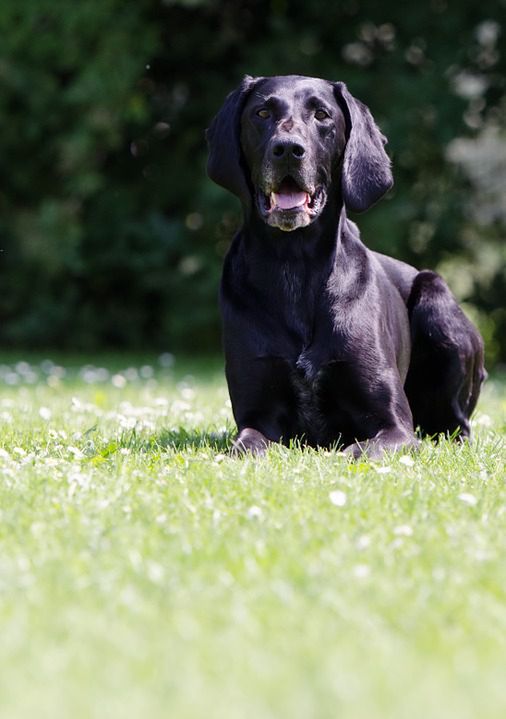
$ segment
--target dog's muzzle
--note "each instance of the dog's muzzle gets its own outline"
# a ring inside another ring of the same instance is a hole
[[[309,225],[318,215],[325,205],[326,195],[324,188],[320,187],[311,188],[296,180],[288,174],[281,181],[268,188],[257,190],[257,205],[261,216],[267,224],[285,231],[291,231]]]

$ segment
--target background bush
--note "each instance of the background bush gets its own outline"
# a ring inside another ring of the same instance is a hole
[[[242,74],[298,73],[345,80],[353,93],[368,104],[388,138],[397,183],[389,198],[359,220],[367,245],[421,266],[441,269],[487,339],[489,366],[506,357],[505,263],[506,185],[506,96],[504,42],[505,0],[432,0],[426,3],[363,0],[313,1],[157,0],[88,0],[83,3],[59,0],[2,0],[0,11],[0,341],[2,345],[86,348],[139,346],[175,350],[215,350],[220,346],[216,296],[222,259],[240,216],[237,203],[206,179],[204,128]]]

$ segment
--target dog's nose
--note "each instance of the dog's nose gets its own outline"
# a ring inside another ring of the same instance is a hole
[[[274,157],[278,159],[285,158],[289,158],[302,159],[305,154],[305,149],[303,145],[292,139],[283,139],[275,142],[272,147],[272,153]]]

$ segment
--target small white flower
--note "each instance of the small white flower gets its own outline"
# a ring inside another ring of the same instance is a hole
[[[113,386],[119,389],[121,389],[125,387],[127,383],[127,381],[123,374],[114,374],[111,379],[111,382]]]
[[[163,397],[156,397],[154,400],[154,404],[157,406],[163,407],[167,407],[169,403],[167,398]]]
[[[178,414],[184,412],[189,411],[191,408],[190,404],[181,400],[175,400],[172,404],[171,409],[174,413]]]
[[[222,453],[218,454],[214,457],[214,462],[216,463],[220,463],[224,461],[227,457],[227,455]]]
[[[410,455],[404,455],[399,458],[399,463],[403,464],[405,466],[410,467],[414,466],[415,463],[413,459]]]
[[[363,535],[358,538],[356,543],[357,549],[362,550],[363,550],[370,546],[371,542],[370,537],[366,535]]]
[[[175,361],[174,355],[168,352],[165,352],[160,355],[158,359],[160,365],[165,368],[169,368],[173,366]]]
[[[413,534],[413,529],[408,525],[400,525],[396,527],[395,527],[393,531],[395,535],[400,536],[412,536]]]
[[[397,537],[397,538],[393,540],[390,546],[393,550],[398,549],[403,546],[404,542],[404,541],[401,537]]]
[[[261,508],[255,505],[252,505],[247,511],[247,515],[248,519],[259,519],[263,516],[263,512]]]
[[[57,467],[60,462],[61,461],[53,457],[47,457],[45,460],[44,464],[47,466],[52,467]]]
[[[46,421],[50,420],[52,416],[52,414],[51,410],[47,407],[40,407],[39,410],[39,414],[42,419]]]
[[[475,506],[478,502],[477,498],[473,495],[469,493],[462,493],[458,495],[458,497],[462,502],[470,506]]]
[[[150,580],[155,583],[160,583],[164,576],[164,569],[160,564],[150,560],[147,563],[147,574]]]
[[[90,476],[85,475],[78,471],[70,473],[68,480],[70,485],[78,486],[82,488],[86,488],[90,482]]]
[[[329,493],[329,498],[332,504],[336,506],[341,507],[345,505],[347,500],[347,496],[343,491],[339,490],[334,490]]]
[[[119,424],[122,429],[129,430],[133,429],[137,423],[137,418],[130,416],[126,417],[122,415],[118,415],[117,419]]]
[[[139,372],[140,376],[144,379],[148,379],[154,376],[154,370],[152,366],[148,365],[144,365],[140,368]]]
[[[4,448],[0,448],[0,457],[4,459],[10,459],[10,455]]]
[[[356,578],[362,579],[367,578],[370,574],[370,567],[366,565],[362,564],[357,564],[353,569],[353,573]]]
[[[391,472],[392,470],[393,469],[389,466],[381,466],[379,467],[375,467],[376,472],[379,474],[387,474]]]
[[[488,428],[492,426],[492,420],[490,416],[486,414],[479,414],[474,420],[474,424],[480,426],[486,427]]]

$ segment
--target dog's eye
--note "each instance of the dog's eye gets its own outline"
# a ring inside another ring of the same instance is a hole
[[[320,109],[315,112],[315,118],[320,121],[321,121],[329,117],[329,115],[325,110],[321,109]]]
[[[259,110],[256,113],[258,117],[259,117],[262,119],[267,119],[270,117],[270,113],[268,109],[263,108]]]

